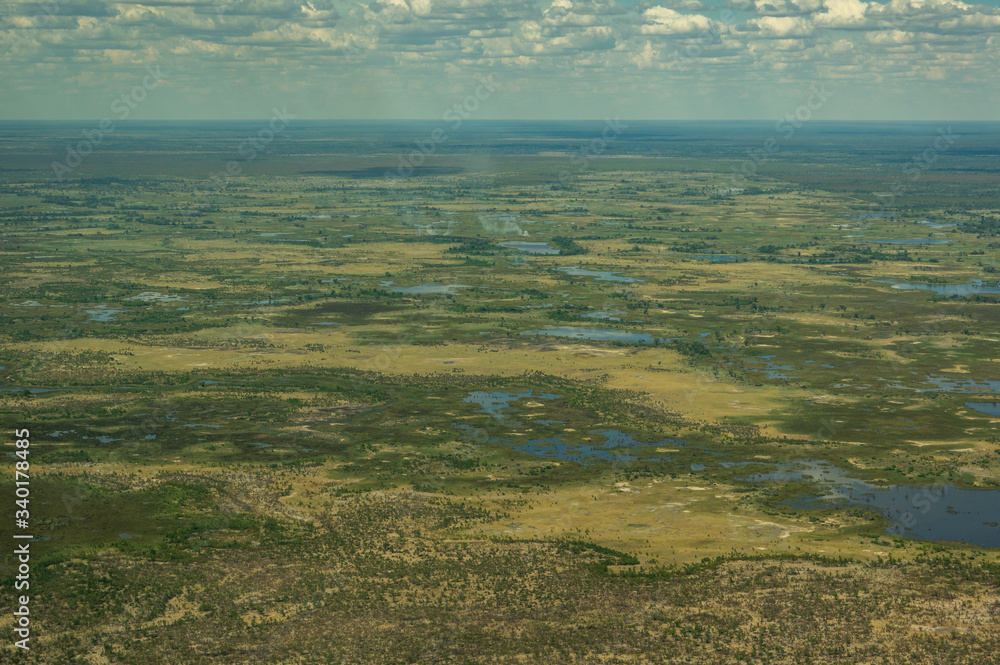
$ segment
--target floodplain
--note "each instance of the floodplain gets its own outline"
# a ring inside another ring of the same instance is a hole
[[[547,663],[985,663],[998,652],[1000,600],[1000,188],[996,180],[1000,125],[956,124],[957,144],[913,176],[913,162],[933,141],[937,125],[813,125],[796,134],[772,160],[748,162],[745,154],[774,132],[769,124],[638,123],[598,154],[586,153],[602,123],[479,123],[472,123],[405,178],[396,164],[433,125],[373,124],[365,130],[335,122],[294,124],[238,175],[219,178],[248,127],[135,125],[110,138],[72,173],[57,179],[48,164],[80,128],[41,124],[0,131],[0,415],[5,429],[30,428],[38,652],[0,652],[11,663]],[[7,586],[16,570],[9,552],[0,558]]]

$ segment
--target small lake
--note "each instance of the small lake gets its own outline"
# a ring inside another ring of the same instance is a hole
[[[542,399],[549,400],[558,399],[560,395],[545,393],[537,393],[532,390],[518,393],[479,391],[472,392],[461,401],[478,404],[481,408],[478,413],[488,413],[500,419],[504,416],[499,412],[510,407],[510,403],[524,398]]]
[[[455,294],[457,289],[462,288],[471,288],[467,285],[455,284],[447,284],[428,283],[409,287],[398,287],[391,289],[393,292],[418,295],[421,294],[446,294],[451,295]]]
[[[981,280],[974,280],[966,284],[937,284],[904,282],[888,279],[880,279],[875,282],[893,284],[892,288],[902,290],[930,290],[940,295],[961,296],[983,293],[996,294],[1000,293],[1000,282],[994,285],[987,285]]]
[[[793,371],[792,365],[779,365],[771,361],[777,356],[772,355],[768,355],[744,360],[744,363],[763,364],[763,368],[747,366],[746,370],[764,373],[765,377],[769,379],[787,379],[791,378],[787,372]]]
[[[636,457],[626,454],[614,452],[586,444],[567,444],[562,441],[562,434],[550,439],[535,439],[513,447],[520,452],[537,457],[576,462],[586,466],[599,461],[634,461]]]
[[[98,305],[93,309],[83,310],[88,316],[88,320],[94,322],[114,322],[116,315],[125,310],[109,308],[105,305]]]
[[[587,466],[601,461],[608,462],[626,462],[641,459],[636,456],[615,450],[624,448],[631,449],[643,447],[657,447],[667,445],[682,446],[688,441],[681,439],[665,439],[655,442],[644,442],[637,440],[630,434],[617,430],[591,430],[590,434],[604,437],[603,444],[577,443],[564,443],[562,434],[546,439],[534,439],[514,446],[517,451],[533,456],[575,462]],[[669,459],[661,457],[645,458],[651,461]]]
[[[511,249],[516,249],[530,254],[547,255],[555,255],[560,254],[559,250],[544,242],[514,241],[500,243],[500,246]]]
[[[825,462],[813,460],[805,460],[782,465],[777,472],[752,475],[741,479],[751,481],[793,481],[804,480],[824,485],[824,493],[791,501],[786,505],[801,509],[817,509],[848,505],[861,505],[873,507],[893,524],[886,529],[886,533],[920,539],[966,542],[985,547],[1000,547],[1000,490],[963,490],[944,483],[928,487],[888,486],[875,486],[850,477],[847,473]]]
[[[599,341],[615,341],[652,344],[658,341],[664,343],[670,342],[671,338],[659,338],[658,340],[648,333],[636,333],[611,329],[601,329],[570,326],[554,326],[540,329],[522,332],[521,335],[540,335]]]
[[[621,276],[614,272],[584,269],[576,266],[570,267],[562,267],[555,269],[568,275],[593,277],[600,281],[607,281],[627,283],[632,283],[643,282],[644,280],[626,276]]]
[[[631,448],[647,446],[664,446],[666,445],[684,447],[689,441],[685,439],[667,438],[654,442],[643,442],[635,439],[633,435],[619,430],[611,429],[591,431],[591,434],[599,434],[605,438],[604,447],[611,448],[616,448],[620,447]]]
[[[981,413],[993,416],[1000,417],[1000,402],[965,402],[965,406]]]
[[[990,380],[986,379],[980,380],[961,378],[954,378],[937,375],[928,375],[924,385],[931,384],[933,388],[912,388],[897,382],[890,383],[888,387],[903,390],[913,390],[917,392],[941,392],[959,394],[992,393],[1000,393],[1000,380]]]

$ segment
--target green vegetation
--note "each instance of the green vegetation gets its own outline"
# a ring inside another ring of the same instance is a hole
[[[422,663],[607,662],[776,663],[985,663],[997,652],[996,588],[1000,578],[995,522],[967,510],[977,496],[988,507],[1000,488],[1000,424],[997,401],[996,188],[973,174],[988,173],[990,148],[953,154],[887,205],[877,194],[894,187],[884,163],[905,163],[916,136],[799,138],[741,188],[731,186],[743,146],[702,138],[697,160],[664,138],[620,139],[624,154],[592,157],[586,169],[553,186],[576,144],[567,138],[497,141],[487,130],[473,129],[409,180],[382,178],[397,149],[337,141],[310,127],[215,193],[202,192],[230,148],[222,138],[138,132],[132,147],[96,151],[74,177],[50,179],[44,149],[18,144],[24,169],[0,172],[0,417],[6,430],[31,429],[33,652],[0,651],[0,663]],[[847,482],[860,493],[907,492],[896,514],[854,498],[814,501]],[[540,253],[503,246],[511,239],[546,244]],[[970,531],[948,538],[941,529],[964,519]],[[10,589],[15,571],[8,557],[0,582]],[[6,497],[13,494],[13,471],[0,480]]]

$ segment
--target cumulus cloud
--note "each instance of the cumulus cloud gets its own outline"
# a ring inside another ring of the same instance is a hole
[[[701,0],[667,0],[667,1],[659,3],[661,6],[680,11],[696,11],[698,12],[711,11],[712,7],[701,2]]]
[[[755,12],[760,15],[781,16],[789,16],[807,14],[815,12],[822,7],[822,0],[757,0],[751,5]]]
[[[2,15],[30,17],[50,15],[69,16],[107,17],[115,15],[116,9],[110,4],[97,0],[66,0],[59,2],[13,2],[0,5]]]
[[[827,27],[838,28],[861,26],[866,22],[866,13],[871,4],[857,0],[823,0],[823,10],[817,13],[814,18],[816,25]]]
[[[648,80],[689,82],[701,92],[763,81],[780,71],[782,78],[826,78],[868,83],[889,78],[930,82],[956,76],[990,87],[1000,60],[1000,8],[951,0],[728,0],[724,7],[743,13],[728,16],[700,0],[666,0],[629,5],[613,0],[225,0],[56,0],[52,2],[7,2],[0,11],[0,88],[22,90],[50,80],[54,89],[97,95],[136,68],[159,63],[176,72],[171,91],[194,99],[212,86],[203,77],[243,81],[252,70],[281,72],[274,89],[310,89],[318,75],[366,95],[400,99],[409,91],[426,89],[432,99],[477,72],[493,71],[511,78],[508,91],[545,90],[571,78],[579,91],[643,90]]]
[[[812,22],[800,17],[782,16],[776,17],[770,16],[748,20],[748,26],[757,30],[762,37],[781,39],[789,37],[802,37],[811,35],[815,29]]]
[[[708,31],[712,25],[712,21],[704,15],[694,14],[683,14],[673,9],[661,6],[655,6],[646,10],[642,15],[642,24],[638,32],[644,35],[692,35]]]

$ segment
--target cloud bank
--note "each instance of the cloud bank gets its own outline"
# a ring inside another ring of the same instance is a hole
[[[137,112],[135,118],[195,118],[263,117],[276,104],[286,105],[303,118],[435,118],[476,87],[476,77],[493,73],[501,89],[478,113],[483,118],[629,117],[634,118],[770,118],[801,102],[810,85],[822,81],[837,91],[828,119],[998,119],[996,74],[1000,64],[1000,8],[951,0],[732,0],[713,6],[694,0],[628,5],[611,0],[533,2],[528,0],[380,0],[352,3],[325,0],[151,0],[144,2],[104,2],[100,0],[48,0],[0,4],[0,115],[9,118],[88,118],[105,116],[108,104],[138,83],[146,67],[159,66],[168,76]]]

